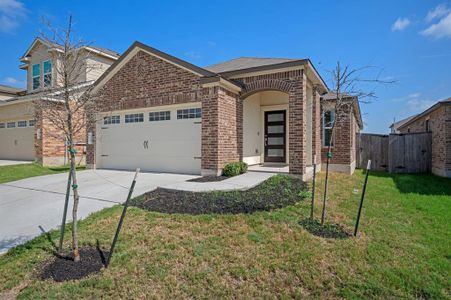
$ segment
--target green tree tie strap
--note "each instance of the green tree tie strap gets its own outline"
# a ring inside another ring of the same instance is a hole
[[[327,158],[332,158],[332,153],[331,152],[327,152]]]
[[[73,183],[72,187],[74,190],[78,188],[78,185],[74,184]]]
[[[77,152],[75,148],[71,148],[67,151],[74,154],[78,153]]]

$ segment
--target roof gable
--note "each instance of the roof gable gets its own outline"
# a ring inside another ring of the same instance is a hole
[[[119,59],[109,67],[107,71],[103,74],[97,80],[94,84],[93,92],[96,92],[107,82],[132,58],[140,51],[144,51],[144,52],[160,59],[185,70],[190,72],[200,77],[212,77],[218,75],[214,73],[194,65],[190,63],[151,47],[137,41],[135,41]]]
[[[57,51],[62,51],[62,46],[58,44],[55,43],[51,44],[40,38],[39,37],[34,39],[34,40],[30,46],[22,56],[19,60],[26,60],[26,59],[34,50],[38,45],[43,45],[49,48],[49,49],[53,49]],[[84,50],[90,51],[98,55],[104,56],[115,60],[119,58],[120,54],[108,49],[94,46],[83,46]]]
[[[443,105],[451,105],[451,97],[440,101],[439,101],[424,111],[416,115],[409,120],[398,127],[400,129],[405,127],[411,124],[422,117],[434,111]]]

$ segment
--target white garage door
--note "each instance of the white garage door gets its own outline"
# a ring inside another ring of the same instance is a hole
[[[112,113],[103,118],[102,123],[97,126],[96,156],[97,162],[97,167],[102,168],[130,170],[140,168],[145,171],[182,173],[191,174],[201,174],[201,109],[197,106],[192,107],[158,109],[158,111],[152,110],[147,110],[128,112]]]
[[[35,156],[34,143],[34,128],[32,122],[30,127],[29,121],[22,121],[0,122],[0,159],[13,160],[34,160]]]

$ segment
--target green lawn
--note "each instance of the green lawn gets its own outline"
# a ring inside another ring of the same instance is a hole
[[[84,280],[61,283],[36,280],[36,271],[51,254],[52,245],[44,235],[0,257],[0,297],[15,295],[20,299],[55,298],[164,298],[168,299],[189,298],[322,298],[449,299],[451,295],[450,275],[451,191],[451,180],[427,175],[389,175],[375,172],[370,178],[358,238],[328,239],[313,236],[299,225],[299,220],[309,216],[309,204],[307,200],[271,212],[231,215],[170,215],[150,212],[133,207],[129,210],[111,267]],[[333,174],[331,178],[328,222],[341,224],[348,232],[352,232],[364,175],[360,171],[353,175]],[[108,248],[122,209],[117,206],[93,215],[81,223],[79,232],[82,244],[96,246],[97,239],[103,248]],[[320,217],[319,198],[323,192],[318,191],[315,216]],[[57,242],[58,232],[53,232],[50,237]],[[321,173],[318,186],[321,191],[323,177]]]
[[[69,168],[67,167],[44,167],[36,163],[29,164],[25,164],[5,166],[0,166],[0,183],[4,183],[8,182],[37,176],[53,174],[67,172]],[[78,169],[84,169],[82,167]]]

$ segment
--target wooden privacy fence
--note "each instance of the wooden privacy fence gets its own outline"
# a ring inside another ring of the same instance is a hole
[[[431,133],[423,133],[395,134],[386,135],[361,133],[357,134],[356,157],[358,168],[364,168],[368,160],[372,160],[373,169],[387,171],[391,173],[422,173],[431,171],[431,146],[432,142]]]

